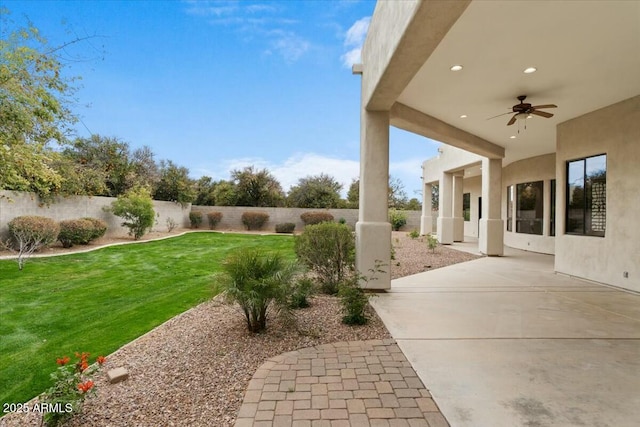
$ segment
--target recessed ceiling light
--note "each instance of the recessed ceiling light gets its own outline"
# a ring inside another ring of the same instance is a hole
[[[522,71],[526,74],[530,74],[533,73],[537,71],[537,68],[535,67],[529,67]]]
[[[514,135],[510,136],[510,139],[516,139],[516,137],[517,136]]]
[[[460,116],[460,118],[464,118],[463,119],[468,117],[466,116],[468,115],[464,114]]]
[[[463,66],[461,65],[454,65],[449,69],[452,71],[459,71],[463,69]]]

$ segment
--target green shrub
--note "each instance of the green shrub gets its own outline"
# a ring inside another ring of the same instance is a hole
[[[369,277],[365,276],[358,272],[350,274],[339,286],[339,290],[338,295],[341,302],[343,314],[342,322],[351,325],[362,325],[368,323],[368,318],[366,314],[366,309],[368,302],[368,297],[365,290],[369,281],[375,279],[375,274],[383,272],[380,262],[376,260],[375,267],[372,269]]]
[[[214,229],[221,220],[223,216],[223,212],[219,212],[215,211],[217,212],[208,212],[207,215],[209,225],[210,229]]]
[[[344,280],[349,272],[353,270],[355,255],[355,240],[353,234],[347,225],[330,222],[324,222],[319,224],[306,226],[302,234],[295,237],[295,251],[298,258],[301,262],[314,272],[320,283],[321,289],[324,293],[333,294],[337,293],[339,284]]]
[[[334,220],[334,216],[331,213],[323,211],[315,211],[313,212],[307,212],[303,213],[300,217],[305,225],[313,225],[318,224],[324,222],[331,222]]]
[[[192,228],[198,229],[202,223],[203,219],[203,213],[199,211],[193,211],[189,213],[189,216],[191,227]]]
[[[39,216],[22,216],[12,219],[8,224],[10,241],[4,244],[7,248],[16,250],[18,254],[17,260],[19,269],[22,270],[27,258],[34,252],[51,244],[56,241],[59,231],[59,225],[52,219]]]
[[[345,218],[341,217],[340,219],[339,217],[338,223],[341,224],[346,224],[347,222]]]
[[[309,307],[309,302],[308,300],[313,293],[314,289],[314,283],[312,279],[307,276],[302,276],[293,282],[288,293],[288,306],[293,309],[304,308]]]
[[[389,209],[389,222],[391,223],[393,231],[398,231],[406,224],[407,220],[406,214],[402,211],[394,209]]]
[[[432,252],[435,252],[435,250],[437,247],[439,242],[438,241],[436,236],[429,234],[431,235],[427,235],[427,243],[429,250],[430,248]]]
[[[295,223],[289,223],[291,222],[287,223],[282,223],[276,224],[275,229],[276,233],[293,233],[295,229]]]
[[[64,248],[69,248],[76,244],[87,244],[90,242],[94,232],[93,222],[83,219],[73,219],[69,220],[64,220],[59,223],[60,230],[58,235],[58,239]]]
[[[418,230],[414,229],[409,233],[408,234],[409,237],[414,240],[418,238],[420,236],[420,232],[419,234]]]
[[[108,228],[107,224],[104,220],[96,218],[88,217],[81,218],[92,223],[92,231],[90,241],[81,244],[86,244],[91,241],[96,240],[104,236]]]
[[[243,213],[241,218],[242,222],[247,228],[249,230],[257,230],[261,229],[268,220],[270,216],[266,213],[257,211],[248,211]]]
[[[223,265],[224,274],[217,288],[229,303],[235,303],[239,304],[245,317],[248,330],[255,333],[264,330],[266,326],[268,309],[273,304],[282,309],[286,309],[288,304],[289,284],[297,269],[295,263],[285,261],[281,254],[275,253],[262,254],[255,249],[244,248],[228,256]]]
[[[137,187],[129,191],[124,195],[118,196],[118,199],[112,203],[110,211],[115,215],[124,218],[124,221],[120,224],[129,229],[129,235],[133,235],[135,240],[139,239],[154,225],[155,214],[153,208],[153,203],[149,191],[141,187]]]

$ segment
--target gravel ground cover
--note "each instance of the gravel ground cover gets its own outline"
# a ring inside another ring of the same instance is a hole
[[[295,311],[296,322],[287,325],[274,318],[265,333],[252,335],[247,332],[243,317],[238,309],[222,304],[218,298],[199,305],[172,319],[110,355],[101,372],[96,375],[97,394],[85,402],[83,413],[72,420],[68,425],[73,427],[114,426],[232,426],[248,383],[254,373],[266,360],[279,354],[301,348],[334,342],[391,338],[389,333],[373,310],[369,307],[370,321],[366,326],[354,327],[342,325],[339,301],[334,297],[318,295],[312,301],[312,307]],[[395,256],[391,266],[392,277],[396,278],[476,258],[476,256],[439,246],[433,254],[421,239],[410,239],[404,232],[393,232]],[[40,426],[40,414],[13,413],[0,418],[0,426],[15,427]],[[129,380],[111,386],[106,380],[106,371],[116,367],[125,367],[129,372]]]

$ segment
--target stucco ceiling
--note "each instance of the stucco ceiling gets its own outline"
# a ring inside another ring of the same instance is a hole
[[[523,158],[555,152],[557,124],[628,98],[640,94],[640,1],[476,1],[471,3],[402,93],[397,101],[508,149],[504,164]],[[526,120],[526,130],[521,122],[506,127],[511,114],[488,120],[492,116],[511,111],[518,95],[527,95],[527,101],[533,105],[556,104],[559,108],[544,110],[555,114],[551,119],[536,117]],[[463,70],[454,73],[449,68],[456,63],[464,66]],[[524,74],[522,70],[531,66],[538,68],[534,74]]]

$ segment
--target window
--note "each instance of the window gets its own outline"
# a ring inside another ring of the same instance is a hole
[[[514,198],[513,191],[513,186],[508,186],[507,189],[507,231],[513,232],[512,220],[513,221],[512,215],[513,217],[513,202]]]
[[[543,181],[536,181],[527,183],[517,184],[516,189],[516,232],[519,233],[542,235],[543,227]]]
[[[555,219],[556,215],[556,180],[554,179],[550,181],[550,225],[549,236],[555,236],[556,234],[555,229],[556,231],[556,223]]]
[[[606,154],[599,155],[567,162],[566,234],[588,235],[604,237],[606,225]]]
[[[464,193],[463,196],[463,215],[464,221],[470,221],[470,193]]]

